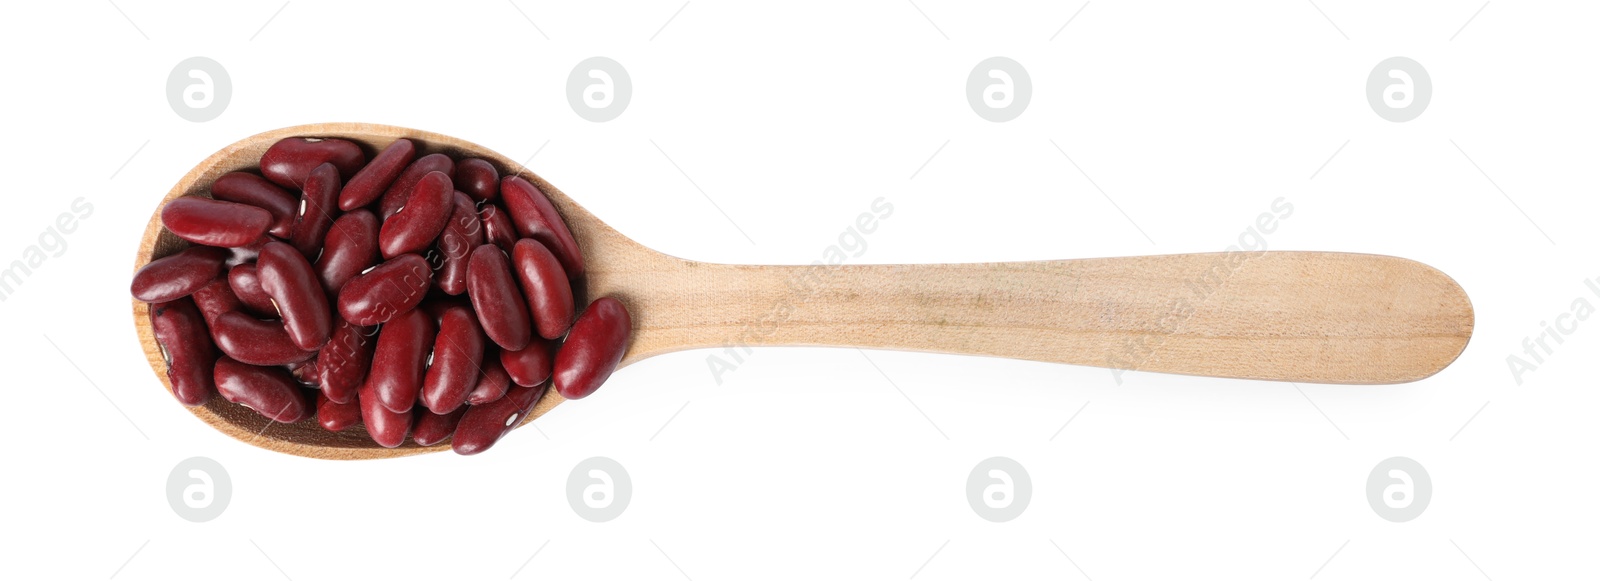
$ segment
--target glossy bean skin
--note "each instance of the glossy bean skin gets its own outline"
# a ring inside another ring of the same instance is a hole
[[[414,309],[425,297],[432,280],[432,273],[427,261],[418,255],[408,254],[383,262],[376,267],[349,280],[339,291],[338,308],[340,315],[346,320],[356,325],[369,326],[383,323],[398,315]]]
[[[508,350],[517,350],[527,346],[533,335],[526,303],[517,287],[510,269],[510,263],[504,252],[494,245],[486,244],[474,249],[469,260],[468,285],[468,295],[487,336],[501,347]]]
[[[150,309],[152,331],[166,358],[167,374],[174,396],[186,406],[204,405],[216,391],[212,368],[218,357],[216,349],[208,333],[204,317],[192,301],[187,298],[180,298],[174,301],[152,305]]]
[[[499,359],[502,367],[514,383],[521,386],[533,386],[543,383],[551,377],[553,364],[553,346],[551,342],[535,337],[525,349],[513,351],[509,350],[501,350]]]
[[[178,237],[196,244],[219,247],[238,247],[247,245],[259,239],[266,234],[273,221],[273,217],[267,210],[250,205],[194,196],[185,196],[170,201],[162,208],[161,219],[164,227]]]
[[[227,278],[219,276],[210,283],[192,293],[191,297],[209,327],[216,317],[224,313],[243,310],[244,306],[232,290]]]
[[[427,356],[434,343],[437,328],[432,318],[422,310],[415,309],[389,320],[380,330],[366,384],[381,405],[394,413],[409,412],[417,400],[422,387]]]
[[[432,446],[440,443],[450,438],[456,429],[460,420],[468,409],[464,405],[447,414],[436,414],[425,408],[417,408],[412,438],[419,446]]]
[[[450,177],[441,171],[427,173],[416,185],[404,206],[384,221],[380,231],[380,248],[385,259],[404,254],[416,253],[428,248],[445,228],[453,212],[454,189]]]
[[[601,297],[593,302],[578,318],[556,356],[552,379],[553,386],[559,394],[568,399],[580,399],[593,393],[613,372],[627,350],[632,327],[630,315],[622,303],[613,297]]]
[[[290,236],[292,226],[298,210],[298,200],[296,196],[258,175],[246,172],[231,172],[220,177],[212,183],[210,190],[214,199],[254,206],[268,211],[272,218],[268,233],[275,237],[286,238]]]
[[[354,397],[345,402],[338,402],[331,399],[324,394],[319,394],[317,400],[317,408],[316,415],[319,423],[324,429],[334,432],[342,431],[358,423],[361,419],[361,407]]]
[[[416,149],[415,143],[410,140],[402,138],[394,141],[351,177],[344,186],[339,199],[339,207],[343,210],[348,211],[365,206],[378,199],[400,175],[415,157]]]
[[[485,201],[491,201],[497,198],[499,191],[499,174],[495,167],[485,160],[477,158],[466,158],[457,163],[455,180],[458,188],[476,200]]]
[[[205,286],[221,275],[224,262],[229,255],[226,249],[200,246],[194,246],[172,255],[151,261],[135,273],[129,290],[134,298],[147,303],[169,302],[189,295]]]
[[[331,296],[335,296],[345,283],[379,261],[378,236],[380,225],[375,215],[366,210],[357,210],[345,214],[336,219],[325,238],[322,253],[318,258],[315,267],[321,287]]]
[[[272,302],[271,296],[266,293],[260,282],[258,267],[254,262],[235,266],[229,270],[227,278],[231,289],[244,306],[250,313],[260,317],[274,317],[278,315],[277,308]]]
[[[435,171],[442,172],[453,178],[455,171],[455,163],[448,155],[436,153],[423,156],[413,161],[386,190],[379,202],[379,217],[385,221],[405,205],[417,185],[427,174]]]
[[[536,186],[519,176],[507,176],[501,182],[501,199],[510,216],[512,222],[523,237],[531,237],[546,245],[562,264],[569,278],[576,280],[583,278],[586,268],[577,244],[566,224],[551,202]]]
[[[255,262],[258,258],[260,249],[268,242],[279,239],[269,234],[246,246],[226,249],[231,253],[225,261],[225,266],[231,268],[240,264],[251,263]]]
[[[508,253],[512,252],[513,246],[519,237],[511,220],[505,210],[499,206],[492,203],[486,203],[479,210],[480,222],[482,223],[486,242],[495,245]]]
[[[413,422],[413,414],[409,412],[393,412],[381,404],[369,381],[360,388],[358,400],[363,421],[371,438],[381,446],[388,448],[398,447],[403,444]]]
[[[291,230],[290,242],[308,259],[316,259],[329,230],[339,213],[337,205],[341,184],[338,170],[331,164],[326,163],[316,167],[305,180],[300,211]]]
[[[300,189],[308,179],[313,169],[327,162],[335,166],[342,179],[349,179],[366,163],[365,153],[355,143],[340,139],[325,139],[298,137],[291,137],[280,140],[269,147],[260,159],[260,169],[265,178],[280,186],[294,190]]]
[[[488,403],[469,407],[461,419],[452,438],[452,449],[460,455],[473,455],[487,450],[506,434],[515,429],[546,391],[546,384],[534,387],[520,386],[512,387],[503,398]]]
[[[504,396],[511,384],[511,379],[500,362],[500,358],[496,350],[488,350],[485,355],[481,371],[476,383],[467,396],[467,404],[475,406],[491,402],[499,399]]]
[[[438,332],[432,346],[432,361],[426,372],[421,393],[421,403],[434,414],[448,414],[464,404],[470,390],[476,385],[485,349],[485,339],[479,323],[471,308],[465,305],[452,305],[444,308],[439,316]]]
[[[319,383],[327,397],[339,403],[346,403],[354,400],[359,389],[365,379],[372,360],[376,329],[350,324],[341,318],[337,321],[328,343],[322,347],[317,356]]]
[[[283,368],[249,365],[225,356],[218,359],[214,371],[214,377],[218,391],[228,401],[247,406],[273,421],[284,423],[293,423],[309,418],[312,413],[311,405],[295,378]]]
[[[528,302],[531,316],[539,335],[546,339],[556,339],[562,337],[572,325],[574,310],[574,301],[570,282],[557,258],[542,243],[532,239],[522,239],[515,244],[512,255],[514,269],[524,295]]]
[[[320,390],[320,382],[316,357],[303,361],[289,364],[285,367],[298,382],[303,386],[313,389]]]
[[[290,338],[288,333],[280,322],[275,320],[261,320],[241,312],[230,312],[218,315],[211,328],[212,336],[218,348],[229,357],[246,364],[266,366],[291,364],[307,360],[317,355],[316,351],[300,350]]]
[[[316,350],[327,342],[332,330],[332,316],[326,294],[311,266],[298,250],[282,242],[271,242],[264,246],[257,264],[257,272],[261,287],[273,300],[280,314],[285,327],[296,346],[303,350]]]
[[[435,274],[435,285],[448,295],[459,295],[465,292],[470,254],[474,249],[484,243],[483,228],[474,205],[470,197],[458,191],[453,194],[453,212],[442,233],[436,247],[441,263]]]

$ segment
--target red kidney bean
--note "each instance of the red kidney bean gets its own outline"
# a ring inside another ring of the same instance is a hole
[[[477,158],[466,158],[456,164],[456,181],[460,189],[477,200],[493,200],[498,196],[499,188],[499,174],[495,167],[487,161]]]
[[[455,163],[448,155],[434,153],[417,159],[387,188],[379,202],[379,218],[386,220],[406,204],[418,183],[429,173],[436,171],[442,172],[451,177],[455,176]]]
[[[273,304],[271,296],[265,292],[260,282],[258,266],[254,263],[236,265],[230,269],[227,277],[230,287],[247,311],[259,317],[278,317],[277,306]]]
[[[410,254],[396,257],[352,278],[339,290],[338,307],[340,315],[353,324],[365,326],[380,324],[415,308],[425,297],[431,282],[431,270],[425,259],[418,255]]]
[[[418,252],[429,247],[444,229],[452,214],[454,189],[450,177],[442,172],[435,171],[428,174],[418,182],[404,206],[385,220],[380,231],[380,248],[385,259],[404,254]]]
[[[339,318],[328,343],[319,352],[317,359],[320,384],[324,393],[331,399],[340,403],[352,401],[365,378],[372,360],[376,328],[353,325]]]
[[[524,348],[532,338],[532,331],[526,304],[515,284],[506,254],[497,247],[486,244],[480,246],[473,251],[469,260],[468,294],[485,332],[497,345],[510,351]]]
[[[435,274],[435,284],[445,293],[451,295],[459,295],[466,292],[466,281],[471,250],[484,243],[483,228],[479,221],[476,209],[470,197],[458,191],[453,194],[453,212],[439,238],[437,249],[442,258],[440,267]]]
[[[352,395],[351,400],[344,402],[337,402],[330,398],[324,393],[319,393],[317,400],[317,408],[316,415],[319,423],[324,429],[334,432],[342,431],[354,425],[361,420],[361,407]]]
[[[317,355],[315,351],[300,350],[290,338],[288,333],[279,321],[258,319],[241,312],[229,312],[217,316],[211,328],[212,336],[218,348],[226,355],[241,362],[253,365],[285,365],[307,360]]]
[[[140,301],[150,303],[167,302],[187,296],[211,282],[221,274],[224,261],[229,254],[226,249],[198,246],[194,246],[172,255],[151,261],[135,273],[130,289],[132,296]]]
[[[263,237],[248,245],[241,247],[237,247],[228,249],[230,254],[224,264],[229,268],[246,263],[252,263],[258,259],[260,249],[268,242],[273,241],[278,239],[270,235]]]
[[[629,313],[621,302],[611,297],[603,297],[596,300],[579,316],[565,342],[556,354],[553,375],[553,386],[566,399],[580,399],[593,393],[613,372],[627,350],[632,325]]]
[[[220,247],[236,247],[248,245],[266,234],[273,220],[272,215],[266,210],[255,206],[194,196],[187,196],[172,200],[162,208],[161,219],[164,227],[180,238],[201,245]]]
[[[488,349],[485,354],[484,361],[476,384],[468,394],[466,403],[475,406],[491,402],[499,399],[504,396],[511,384],[511,379],[500,362],[499,356],[494,349]]]
[[[324,290],[330,295],[336,296],[340,289],[351,279],[378,262],[379,258],[378,240],[379,222],[371,212],[366,210],[357,210],[342,215],[334,222],[325,239],[322,253],[318,258],[315,266],[319,280]]]
[[[207,332],[204,318],[193,302],[184,297],[174,301],[155,304],[150,309],[152,331],[165,356],[167,367],[167,374],[174,396],[186,406],[201,406],[215,393],[216,389],[211,369],[218,357],[216,349]]]
[[[214,371],[214,377],[218,391],[226,400],[247,406],[273,421],[284,423],[294,423],[310,417],[311,413],[310,403],[292,375],[282,368],[249,365],[225,356],[217,360]]]
[[[412,438],[419,446],[432,446],[440,443],[450,438],[457,427],[461,418],[467,411],[466,406],[461,406],[451,412],[443,415],[433,413],[425,408],[417,408]]]
[[[320,390],[319,374],[316,357],[305,361],[287,364],[285,367],[298,382],[302,385],[316,390]]]
[[[250,205],[266,210],[272,215],[272,221],[268,233],[275,237],[286,238],[290,236],[293,223],[298,211],[298,199],[294,195],[256,174],[245,172],[232,172],[223,175],[213,182],[210,189],[213,199]]]
[[[431,317],[421,310],[412,310],[391,320],[380,329],[371,367],[366,383],[382,406],[394,412],[409,412],[419,397],[429,350],[434,343],[437,328]]]
[[[360,388],[358,400],[363,421],[371,438],[382,447],[393,448],[400,446],[404,441],[413,421],[413,414],[409,412],[393,412],[381,404],[369,381]]]
[[[378,199],[412,161],[416,152],[416,147],[413,141],[402,138],[394,141],[351,177],[345,185],[340,195],[339,206],[342,210],[348,211],[365,206]]]
[[[223,313],[244,310],[244,305],[232,290],[227,277],[218,277],[208,284],[192,293],[191,297],[201,313],[208,327],[216,317]]]
[[[560,261],[570,279],[577,280],[583,277],[585,270],[584,262],[576,242],[566,224],[551,202],[536,186],[519,176],[507,176],[501,182],[501,197],[513,223],[522,236],[534,238],[547,246]]]
[[[535,387],[519,386],[511,388],[504,397],[486,404],[470,406],[462,417],[452,438],[452,449],[460,455],[473,455],[488,449],[511,430],[515,429],[546,391],[545,385]]]
[[[297,347],[307,351],[317,349],[327,342],[332,330],[332,319],[327,297],[309,263],[296,249],[282,242],[271,242],[263,247],[257,266],[257,271],[262,290],[272,297],[286,329]]]
[[[486,242],[496,245],[508,253],[512,252],[513,245],[519,239],[515,229],[504,209],[492,203],[485,203],[479,211],[480,220],[483,226]]]
[[[431,362],[426,372],[421,393],[421,402],[434,414],[449,414],[465,402],[468,392],[476,385],[483,357],[485,340],[479,323],[471,308],[465,305],[452,305],[444,308],[439,317],[438,333],[433,343]]]
[[[316,259],[326,236],[338,213],[337,202],[340,189],[340,182],[338,172],[332,164],[322,164],[313,169],[305,181],[300,209],[292,229],[290,241],[307,259]]]
[[[366,162],[365,154],[356,143],[340,139],[292,137],[283,139],[270,146],[262,156],[260,162],[261,171],[265,178],[285,188],[300,189],[315,168],[325,163],[330,163],[335,166],[343,179],[347,179],[354,175]],[[335,206],[330,203],[329,210]]]
[[[520,350],[501,350],[499,360],[504,370],[515,384],[522,386],[529,386],[541,384],[551,377],[553,360],[552,343],[535,337],[528,346]]]
[[[516,243],[512,254],[514,269],[524,295],[528,302],[532,319],[540,336],[549,339],[558,339],[567,332],[573,322],[574,306],[571,285],[558,260],[542,243],[532,239],[523,239]]]

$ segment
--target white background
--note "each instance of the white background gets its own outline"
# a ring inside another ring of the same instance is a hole
[[[101,579],[594,578],[714,579],[831,577],[923,580],[976,578],[1519,579],[1595,576],[1597,321],[1585,322],[1518,386],[1505,359],[1580,296],[1600,305],[1582,281],[1597,276],[1596,6],[1567,2],[1082,2],[592,3],[576,6],[490,1],[431,5],[116,1],[11,3],[0,10],[7,109],[0,149],[8,204],[0,220],[0,267],[18,258],[81,195],[95,211],[0,307],[8,366],[0,577]],[[879,195],[896,206],[855,263],[1002,261],[1221,251],[1282,195],[1296,210],[1268,240],[1273,249],[1365,251],[1417,259],[1451,274],[1473,298],[1477,332],[1459,362],[1416,384],[1365,387],[1302,385],[1129,373],[1120,387],[1107,370],[982,358],[886,352],[841,349],[762,349],[717,385],[700,350],[661,357],[622,370],[594,397],[562,407],[486,454],[340,463],[277,455],[216,434],[175,403],[148,369],[135,340],[126,291],[136,244],[154,205],[189,167],[225,144],[266,129],[322,121],[383,122],[457,135],[523,160],[619,231],[671,255],[718,262],[809,264]],[[985,122],[967,104],[964,82],[977,61],[1001,54],[1024,64],[1033,80],[1032,104],[1013,122]],[[635,87],[628,110],[606,124],[581,120],[565,100],[566,77],[578,61],[601,54],[624,64]],[[1388,56],[1411,56],[1431,73],[1433,101],[1418,119],[1400,124],[1378,118],[1364,97],[1368,72]],[[233,500],[219,519],[197,524],[178,518],[164,497],[169,470],[192,455],[218,460],[233,479]],[[617,459],[632,476],[633,502],[616,521],[582,521],[564,499],[568,471],[592,455]],[[1368,507],[1365,486],[1371,468],[1392,455],[1418,460],[1433,479],[1433,501],[1417,520],[1392,524]],[[217,59],[232,76],[233,98],[217,120],[195,124],[176,115],[164,95],[168,73],[191,55]],[[1030,474],[1034,498],[1017,520],[982,521],[966,502],[967,472],[991,455],[1016,459]]]

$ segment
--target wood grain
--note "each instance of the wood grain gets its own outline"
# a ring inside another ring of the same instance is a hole
[[[506,174],[522,174],[546,192],[568,222],[589,263],[588,297],[617,296],[634,315],[634,339],[622,365],[665,353],[696,348],[736,349],[762,345],[819,345],[986,355],[1132,370],[1266,380],[1364,384],[1408,382],[1432,375],[1452,362],[1464,348],[1473,330],[1473,310],[1465,293],[1449,276],[1418,262],[1386,256],[1321,252],[1244,252],[982,264],[757,266],[710,264],[671,257],[643,247],[604,224],[555,187],[513,161],[481,146],[440,134],[383,125],[331,123],[277,129],[235,142],[194,167],[161,202],[185,195],[209,195],[208,185],[223,173],[254,168],[262,152],[275,141],[290,136],[342,137],[362,144],[372,154],[401,136],[416,141],[422,154],[436,152],[485,158]],[[327,433],[313,421],[277,425],[245,408],[217,399],[191,411],[216,429],[252,445],[301,456],[335,459],[385,458],[443,450],[449,446],[380,448],[358,427],[342,433]],[[135,268],[182,249],[187,244],[161,229],[157,205],[141,241]],[[168,389],[163,356],[152,336],[147,305],[133,300],[134,322],[151,367]],[[564,401],[552,391],[523,422],[532,421]]]

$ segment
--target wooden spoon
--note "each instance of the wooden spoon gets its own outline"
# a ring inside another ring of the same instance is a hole
[[[770,266],[710,264],[671,257],[641,246],[600,221],[555,187],[504,155],[454,137],[401,127],[352,123],[327,123],[284,128],[255,135],[228,146],[197,165],[177,183],[161,203],[186,195],[209,196],[209,185],[223,173],[255,168],[264,150],[283,137],[336,137],[354,141],[375,152],[402,136],[416,141],[420,155],[436,152],[487,159],[505,175],[520,174],[541,188],[565,217],[587,260],[589,297],[615,296],[627,305],[635,324],[632,344],[621,365],[680,350],[748,345],[823,345],[973,354],[1156,372],[1297,382],[1372,384],[1408,382],[1428,377],[1451,363],[1466,346],[1474,325],[1473,311],[1466,293],[1447,275],[1418,262],[1387,256],[1322,252],[1243,252],[1003,263],[907,265]],[[211,426],[235,438],[266,449],[314,458],[345,459],[385,458],[445,450],[450,446],[381,448],[358,426],[342,433],[327,433],[314,420],[278,425],[248,409],[217,398],[191,411]],[[135,270],[188,244],[163,230],[156,206],[140,244]],[[152,334],[147,304],[134,300],[134,322],[150,366],[170,391],[163,355]],[[523,422],[539,417],[564,400],[551,391]]]

